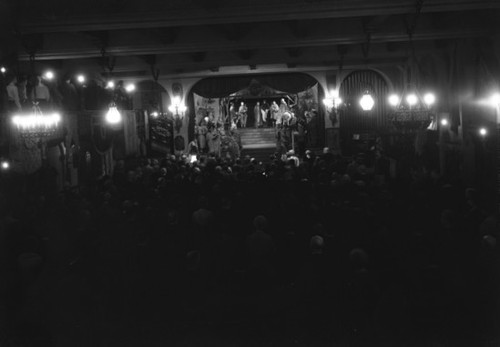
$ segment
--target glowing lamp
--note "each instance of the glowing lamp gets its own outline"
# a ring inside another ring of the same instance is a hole
[[[125,88],[126,91],[129,92],[129,93],[134,91],[135,89],[135,85],[133,84],[128,84]]]
[[[374,106],[375,102],[372,96],[368,93],[366,93],[366,94],[362,96],[359,102],[361,107],[363,110],[364,111],[371,111]]]
[[[0,66],[0,72],[3,74],[5,74],[7,70],[6,69],[6,68],[2,66],[1,68]]]
[[[333,108],[334,104],[334,102],[333,98],[327,98],[329,97],[323,99],[323,101],[324,105],[329,109]]]
[[[182,117],[186,111],[187,109],[187,107],[182,103],[181,102],[181,98],[178,96],[174,96],[172,99],[172,104],[168,107],[169,111],[176,115],[180,116]]]
[[[500,105],[500,93],[496,93],[492,95],[490,99],[490,102],[493,107],[496,107]]]
[[[396,106],[399,104],[400,100],[399,96],[395,94],[393,94],[389,96],[388,100],[390,105],[395,107]]]
[[[424,97],[424,102],[429,106],[435,103],[436,99],[435,95],[431,93],[426,93]]]
[[[448,124],[448,120],[446,118],[442,118],[440,122],[442,126],[447,126]]]
[[[418,100],[417,96],[414,94],[409,94],[406,99],[407,103],[411,106],[413,106],[417,104]]]
[[[1,169],[4,170],[8,170],[10,167],[10,163],[7,161],[2,161],[1,164]]]
[[[480,128],[479,130],[479,134],[484,137],[487,135],[487,129],[485,128]]]
[[[112,89],[116,86],[115,85],[114,81],[111,80],[107,82],[106,88],[111,89]]]
[[[85,76],[83,75],[78,75],[77,77],[77,81],[82,84],[85,82]]]
[[[111,125],[115,125],[120,123],[122,119],[122,117],[120,113],[117,108],[116,104],[112,103],[109,108],[109,109],[106,114],[105,119],[107,123]]]
[[[157,118],[159,115],[159,113],[155,111],[151,113],[151,116],[155,118]]]
[[[45,115],[37,114],[25,116],[17,115],[13,116],[12,120],[15,126],[19,129],[25,130],[29,129],[42,128],[48,129],[46,128],[56,127],[61,120],[61,116],[57,113],[49,115]]]
[[[45,72],[45,74],[43,75],[45,79],[50,80],[52,80],[54,78],[54,74],[53,72],[49,70],[50,71]]]

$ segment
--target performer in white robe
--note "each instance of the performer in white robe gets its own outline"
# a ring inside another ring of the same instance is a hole
[[[239,109],[240,119],[240,123],[242,128],[246,128],[247,121],[248,115],[247,113],[248,109],[244,102],[241,102]]]
[[[271,107],[270,106],[271,119],[272,123],[273,121],[273,126],[276,125],[278,118],[278,114],[280,110],[279,107],[275,101],[273,101]]]
[[[260,102],[257,101],[255,106],[254,107],[254,111],[255,123],[254,123],[256,128],[260,126],[261,124],[261,111]]]
[[[206,140],[207,128],[206,124],[202,121],[198,128],[198,141],[199,151],[200,153],[204,153],[206,149]]]

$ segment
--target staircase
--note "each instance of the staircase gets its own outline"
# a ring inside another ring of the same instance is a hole
[[[249,156],[256,159],[257,161],[268,162],[270,156],[276,151],[276,145],[275,128],[245,128],[239,130],[242,146],[242,156]]]

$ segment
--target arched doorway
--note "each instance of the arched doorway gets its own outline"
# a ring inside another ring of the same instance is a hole
[[[372,70],[361,70],[352,72],[342,81],[339,92],[340,96],[345,102],[346,107],[342,111],[340,115],[340,134],[341,148],[344,155],[349,156],[355,155],[370,148],[370,144],[374,141],[377,135],[383,133],[388,126],[387,110],[387,104],[386,100],[389,90],[387,83],[383,77],[378,73]],[[359,103],[360,99],[366,91],[369,91],[375,102],[374,106],[371,111],[363,111]]]
[[[154,81],[149,80],[145,80],[138,83],[136,97],[139,98],[136,102],[140,106],[137,111],[143,115],[138,118],[138,133],[144,134],[144,143],[149,143],[149,150],[161,152],[173,153],[173,130],[172,119],[166,113],[165,105],[170,104],[170,97],[162,85]]]

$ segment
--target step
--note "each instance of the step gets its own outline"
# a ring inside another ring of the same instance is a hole
[[[248,144],[242,144],[243,149],[261,149],[276,148],[276,144],[272,142],[268,142],[264,143]]]

